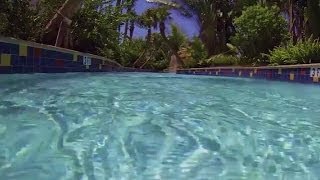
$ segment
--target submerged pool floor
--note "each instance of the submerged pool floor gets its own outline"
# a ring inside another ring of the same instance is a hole
[[[295,84],[257,80],[214,77],[201,77],[165,74],[141,74],[137,73],[101,74],[77,74],[68,74],[0,75],[0,179],[30,180],[41,179],[116,179],[134,180],[139,179],[250,179],[254,180],[263,179],[318,179],[320,174],[320,90],[318,86]]]

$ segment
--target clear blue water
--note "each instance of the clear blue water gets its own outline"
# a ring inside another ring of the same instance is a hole
[[[0,75],[0,179],[8,180],[63,179],[123,179],[127,180],[142,179],[200,179],[250,179],[254,180],[265,179],[320,179],[320,87],[316,86],[246,79],[189,76],[166,74],[105,74],[46,74],[24,75]]]

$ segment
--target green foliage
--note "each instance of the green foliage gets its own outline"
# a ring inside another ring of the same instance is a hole
[[[207,57],[207,52],[205,46],[199,38],[195,37],[194,36],[193,40],[186,45],[182,45],[182,48],[179,49],[181,49],[180,52],[182,57],[183,55],[184,67],[187,68],[195,68],[200,66],[200,62],[204,61]]]
[[[120,23],[125,17],[121,15],[118,8],[111,5],[112,1],[107,2],[103,2],[100,0],[85,0],[83,8],[77,13],[73,19],[72,28],[72,34],[75,41],[75,49],[80,51],[93,53],[94,54],[102,54],[99,50],[107,48],[114,52],[106,53],[113,56],[110,58],[115,58],[119,56],[119,33],[117,29]],[[97,11],[97,9],[103,9],[103,11]]]
[[[172,24],[171,27],[171,34],[168,36],[169,42],[177,51],[185,42],[186,44],[187,39],[186,37],[180,29],[176,26]]]
[[[126,40],[120,44],[121,58],[121,64],[125,66],[132,66],[132,65],[141,55],[143,51],[147,48],[147,44],[145,40],[141,39],[133,39],[132,41]]]
[[[287,28],[287,24],[285,20],[279,13],[279,8],[274,6],[270,8],[259,5],[255,5],[247,8],[243,11],[241,16],[235,19],[234,23],[237,31],[235,35],[231,38],[232,43],[238,47],[242,51],[242,55],[247,58],[251,58],[255,59],[259,58],[262,59],[261,53],[267,53],[271,50],[276,46],[278,46],[283,42],[287,40],[288,35]]]
[[[320,38],[320,25],[319,21],[320,13],[320,2],[315,0],[309,0],[308,2],[307,0],[308,8],[307,6],[307,11],[306,15],[307,15],[310,26],[309,29],[310,32],[308,33],[313,35],[313,37]]]
[[[146,58],[149,58],[150,56],[151,59],[147,65],[146,64],[145,68],[160,70],[163,70],[167,68],[169,64],[170,54],[170,48],[165,41],[161,35],[162,34],[156,33],[152,34],[152,36],[153,41],[152,42],[149,46],[147,50],[150,52],[149,56]]]
[[[0,28],[0,33],[4,36],[8,36],[20,39],[36,41],[40,37],[41,31],[41,23],[38,14],[40,10],[31,6],[29,0],[17,0],[13,1],[9,0],[2,0],[0,3],[0,21],[1,19]]]
[[[200,39],[195,37],[191,43],[192,54],[192,58],[198,61],[204,60],[208,56],[207,54],[207,50],[206,52],[205,46]]]
[[[4,33],[3,32],[7,29],[8,23],[8,21],[6,15],[4,13],[0,13],[0,35]]]
[[[295,44],[291,43],[287,44],[289,45],[278,47],[271,51],[269,57],[270,61],[273,65],[286,64],[294,64],[315,63],[319,63],[320,61],[320,45],[319,40],[314,40],[311,38],[308,39],[299,41]]]
[[[230,55],[219,54],[219,55],[212,56],[212,57],[204,61],[202,61],[202,65],[203,64],[206,66],[231,66],[238,65],[240,61],[240,59],[238,57]]]

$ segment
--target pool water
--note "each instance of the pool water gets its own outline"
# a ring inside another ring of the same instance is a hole
[[[197,179],[201,180],[210,179],[307,179],[318,179],[320,175],[320,92],[319,86],[248,79],[160,74],[120,73],[110,74],[71,73],[67,74],[0,75],[0,179],[21,179],[25,180],[46,179],[56,180],[61,179],[123,179],[127,180],[142,179]]]

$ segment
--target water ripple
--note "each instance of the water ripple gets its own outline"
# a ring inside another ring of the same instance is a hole
[[[318,87],[312,86],[247,79],[201,77],[166,74],[153,74],[127,73],[109,74],[72,73],[66,74],[4,75],[0,77],[0,177],[4,179],[87,179],[91,180],[106,179],[196,179],[313,179],[319,178],[320,158],[319,105],[320,99]]]

